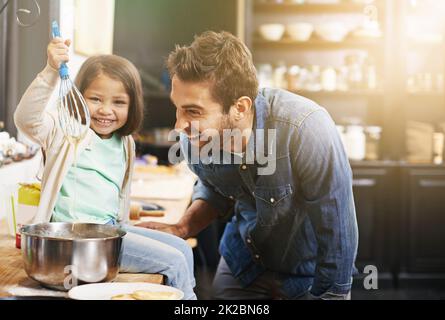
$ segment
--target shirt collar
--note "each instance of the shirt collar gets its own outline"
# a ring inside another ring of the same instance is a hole
[[[248,154],[253,155],[254,162],[257,166],[261,165],[257,163],[256,158],[257,154],[256,147],[260,144],[264,145],[264,154],[267,155],[268,153],[268,137],[266,125],[267,119],[269,115],[270,111],[270,106],[268,102],[264,96],[260,92],[256,98],[254,102],[254,108],[255,114],[252,134],[248,142],[245,154],[244,153],[243,162],[245,162],[252,159],[247,159]],[[263,133],[259,135],[257,130],[263,130]]]

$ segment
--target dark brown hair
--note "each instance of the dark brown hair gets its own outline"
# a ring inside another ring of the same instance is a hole
[[[243,96],[247,96],[254,101],[258,93],[258,82],[255,68],[252,60],[252,56],[249,50],[242,41],[233,35],[227,32],[219,32],[207,31],[196,37],[190,46],[176,46],[175,50],[171,52],[167,60],[167,65],[171,78],[176,75],[181,81],[190,82],[194,82],[211,81],[212,85],[211,89],[211,93],[214,99],[223,106],[224,113],[227,113],[236,100]]]
[[[140,75],[137,69],[131,62],[124,58],[114,55],[100,55],[88,58],[82,66],[76,78],[76,86],[83,95],[87,89],[97,76],[103,74],[121,82],[130,98],[130,103],[127,121],[124,126],[116,132],[122,136],[128,136],[138,131],[142,124],[144,112],[144,105],[142,85]]]

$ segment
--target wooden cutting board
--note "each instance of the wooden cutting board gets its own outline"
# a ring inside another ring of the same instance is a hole
[[[15,239],[7,234],[6,220],[0,220],[0,298],[5,297],[10,297],[9,288],[16,287],[23,289],[39,290],[46,295],[50,295],[55,291],[43,288],[37,283],[29,278],[23,268],[23,264],[20,250],[15,248]],[[115,281],[116,282],[145,282],[157,284],[164,284],[164,277],[160,274],[119,274]]]

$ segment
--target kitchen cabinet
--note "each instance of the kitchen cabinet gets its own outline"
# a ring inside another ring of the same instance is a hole
[[[445,211],[444,207],[445,203],[445,167],[441,166],[436,167],[430,166],[406,167],[403,172],[403,182],[405,202],[405,208],[402,221],[401,262],[401,270],[404,278],[414,277],[420,274],[428,278],[443,278],[437,274],[445,274]]]
[[[391,278],[394,286],[431,285],[445,284],[445,216],[444,212],[445,196],[445,166],[419,165],[408,165],[400,162],[386,163],[377,162],[365,164],[358,162],[352,164],[354,178],[353,183],[354,195],[359,231],[359,247],[356,265],[361,272],[366,265],[375,265],[379,272],[379,280]]]
[[[371,265],[377,267],[379,274],[379,280],[380,286],[393,286],[396,276],[397,264],[398,262],[394,254],[396,251],[397,235],[394,231],[397,227],[397,216],[398,212],[396,204],[400,202],[400,196],[397,183],[398,169],[396,164],[392,163],[387,163],[383,164],[379,162],[365,164],[358,162],[352,163],[353,175],[353,189],[357,220],[359,231],[359,243],[356,266],[360,272],[363,272],[366,266]]]

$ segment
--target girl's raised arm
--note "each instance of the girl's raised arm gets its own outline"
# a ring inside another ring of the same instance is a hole
[[[50,43],[48,47],[48,61],[47,65],[43,71],[39,73],[35,80],[30,85],[23,96],[14,114],[14,120],[17,127],[24,134],[44,148],[46,148],[50,137],[54,131],[57,121],[56,115],[50,113],[45,110],[49,102],[53,92],[57,85],[59,77],[58,70],[61,63],[69,60],[68,52],[69,40],[64,42],[61,38],[55,38]]]

